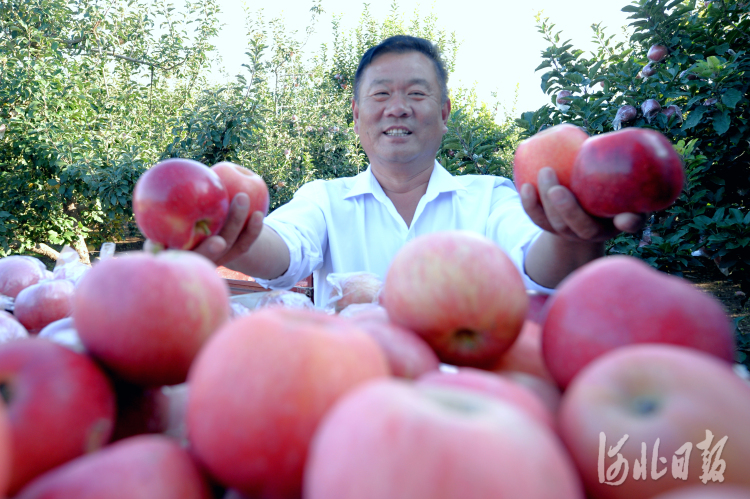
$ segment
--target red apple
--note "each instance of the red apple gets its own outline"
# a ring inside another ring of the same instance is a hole
[[[641,108],[642,114],[649,124],[655,116],[660,113],[662,108],[660,104],[657,100],[653,99],[648,99],[642,103]]]
[[[50,469],[85,453],[97,450],[109,440],[114,423],[115,405],[113,390],[110,381],[100,368],[88,357],[46,340],[38,338],[27,338],[0,345],[0,391],[7,404],[12,436],[12,461],[9,491],[12,495],[31,479]]]
[[[426,342],[414,333],[395,324],[386,319],[385,321],[366,313],[362,313],[349,319],[353,321],[375,341],[381,347],[389,366],[391,373],[395,376],[410,379],[414,379],[425,373],[439,369],[440,363],[437,356]]]
[[[0,497],[6,497],[6,493],[9,485],[12,462],[11,461],[13,455],[11,427],[8,412],[5,403],[0,400]]]
[[[671,118],[671,117],[676,115],[679,121],[679,122],[683,122],[683,118],[681,110],[678,106],[674,105],[670,105],[660,111],[661,113],[667,117],[667,119]]]
[[[67,317],[53,322],[44,327],[37,335],[40,338],[44,338],[69,348],[79,353],[86,353],[86,350],[81,341],[75,328],[72,317]]]
[[[528,307],[529,300],[519,271],[502,249],[490,240],[480,235],[466,231],[446,231],[421,235],[406,243],[396,254],[387,273],[380,300],[393,322],[418,334],[432,347],[441,361],[449,364],[485,368],[492,367],[503,353],[508,350],[520,332]]]
[[[734,360],[734,330],[721,304],[683,279],[658,272],[639,259],[625,256],[613,256],[599,259],[578,269],[562,282],[548,304],[546,319],[543,325],[542,346],[546,366],[559,385],[565,387],[584,366],[610,350],[635,343],[669,343],[698,349],[729,362]]]
[[[28,337],[28,333],[24,326],[10,313],[0,310],[0,343],[3,343],[17,339]]]
[[[332,306],[337,314],[351,304],[374,303],[378,303],[378,296],[383,283],[379,276],[369,272],[352,272],[350,273],[337,273],[329,274],[326,278],[329,283],[333,286],[329,299],[328,306]]]
[[[265,217],[268,213],[270,199],[267,185],[261,176],[249,169],[233,163],[225,161],[215,164],[211,168],[218,176],[226,189],[228,194],[228,198],[231,202],[238,193],[242,192],[248,195],[250,203],[248,214],[248,220],[254,212],[258,211],[262,212]]]
[[[15,499],[212,499],[212,495],[207,481],[188,452],[171,439],[157,435],[144,435],[120,441],[100,451],[72,461],[40,477],[23,489]]]
[[[570,187],[570,177],[576,155],[583,144],[589,138],[587,133],[577,126],[569,124],[562,124],[547,129],[521,142],[516,149],[514,160],[513,173],[516,188],[520,191],[522,184],[529,183],[538,188],[537,180],[539,170],[545,167],[552,167],[555,171],[559,184]]]
[[[510,380],[493,373],[472,368],[462,367],[455,373],[435,371],[427,373],[419,377],[416,382],[417,386],[428,386],[449,387],[476,392],[503,401],[510,403],[524,411],[533,418],[553,431],[555,430],[555,423],[553,415],[536,395],[527,388]]]
[[[629,128],[618,131],[603,134],[591,138],[584,143],[575,161],[571,177],[571,189],[583,209],[593,216],[611,218],[623,212],[644,213],[663,210],[670,206],[680,195],[685,178],[682,161],[666,137],[654,130],[637,128]]]
[[[41,280],[46,278],[46,268],[42,262],[35,258],[26,256],[15,255],[1,258],[0,259],[0,294],[15,299],[19,292],[29,286],[35,284]]]
[[[16,298],[15,302],[14,315],[26,328],[30,334],[37,334],[46,326],[55,321],[68,317],[72,314],[73,297],[75,292],[75,287],[72,281],[56,279],[52,280],[46,280],[30,286],[21,291]]]
[[[119,380],[115,380],[115,388],[118,412],[112,440],[121,440],[141,434],[161,433],[175,438],[182,443],[187,443],[185,418],[188,390],[188,383],[178,384],[180,385],[146,388]]]
[[[122,379],[137,384],[149,386],[169,385],[184,382],[193,359],[205,341],[229,316],[230,310],[228,285],[216,274],[214,264],[196,253],[179,251],[165,251],[156,255],[135,253],[103,261],[92,268],[80,283],[75,296],[73,317],[75,326],[86,349]]]
[[[653,497],[652,499],[746,499],[750,498],[750,488],[719,484],[706,485],[702,484],[700,485],[690,486],[676,489]]]
[[[389,375],[387,363],[378,345],[351,321],[317,311],[302,309],[267,308],[233,320],[222,327],[201,351],[190,370],[187,415],[188,436],[195,454],[215,479],[225,486],[234,488],[250,497],[279,498],[298,498],[301,492],[302,474],[310,440],[320,420],[339,397],[364,381]]]
[[[568,98],[566,98],[572,96],[572,92],[567,90],[562,90],[557,94],[556,98],[556,102],[557,104],[568,105],[572,102],[572,100]]]
[[[651,46],[647,54],[647,58],[651,61],[656,62],[661,62],[667,57],[668,53],[668,49],[665,45],[656,44]]]
[[[636,118],[637,114],[637,111],[635,107],[630,105],[622,105],[618,110],[613,121],[613,127],[615,131],[622,129],[622,123],[629,122]]]
[[[647,65],[642,68],[641,73],[646,77],[650,77],[658,73],[658,71],[653,63],[648,63]]]
[[[209,236],[217,234],[223,226],[228,213],[229,201],[227,191],[218,175],[206,166],[196,161],[179,158],[172,158],[159,163],[141,175],[134,189],[132,201],[134,215],[140,231],[152,241],[166,248],[179,249],[192,249]]]
[[[526,320],[518,337],[510,348],[500,357],[498,361],[490,370],[499,373],[510,371],[523,372],[534,375],[546,380],[554,381],[545,364],[542,352],[542,329],[541,324]]]
[[[528,373],[516,371],[502,371],[496,373],[509,380],[526,388],[536,395],[545,406],[549,410],[551,414],[556,415],[558,410],[562,394],[560,390],[554,382]]]
[[[714,480],[706,475],[722,460],[725,466],[721,478],[724,484],[749,487],[750,437],[746,423],[750,407],[750,386],[734,374],[730,365],[699,351],[671,345],[646,344],[623,347],[600,357],[579,374],[564,394],[559,413],[559,433],[574,459],[591,496],[603,499],[649,498],[663,492],[695,484],[702,486],[702,475],[710,485]],[[714,436],[707,442],[708,431]],[[702,447],[709,447],[704,455]]]
[[[467,391],[442,387],[412,386],[395,379],[367,383],[344,397],[326,416],[315,434],[305,471],[304,498],[309,499],[349,498],[428,499],[545,498],[584,498],[583,490],[569,457],[552,431],[512,404]]]

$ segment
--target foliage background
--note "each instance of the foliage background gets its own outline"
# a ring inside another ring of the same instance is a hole
[[[355,175],[368,164],[352,127],[351,84],[361,52],[391,34],[408,33],[437,41],[450,75],[461,43],[432,16],[406,18],[394,4],[386,20],[374,19],[366,7],[355,29],[345,31],[334,17],[331,46],[308,47],[323,5],[313,1],[306,33],[287,30],[282,19],[265,19],[261,13],[246,11],[247,58],[243,73],[219,86],[208,83],[218,10],[215,0],[185,0],[180,10],[165,0],[0,0],[0,255],[33,251],[53,257],[62,244],[72,244],[86,262],[89,250],[132,230],[131,190],[141,173],[163,158],[181,156],[211,164],[228,159],[260,172],[271,190],[271,210],[288,201],[299,186],[313,179]],[[669,209],[655,214],[645,234],[619,236],[610,243],[609,252],[632,254],[667,272],[679,274],[712,261],[750,295],[750,213],[746,201],[750,183],[749,77],[750,1],[635,0],[622,8],[631,14],[631,42],[618,45],[601,25],[591,26],[599,49],[586,55],[563,39],[550,19],[537,18],[540,35],[549,43],[539,67],[542,88],[550,97],[550,104],[512,120],[510,111],[479,101],[471,88],[450,87],[453,109],[438,158],[453,174],[493,174],[512,177],[512,156],[518,141],[554,124],[565,122],[583,126],[591,135],[612,131],[616,110],[625,103],[637,107],[648,98],[681,108],[682,119],[658,114],[651,121],[641,114],[626,126],[653,127],[669,137],[683,156],[688,178],[682,197]],[[665,44],[671,52],[652,77],[639,78],[650,45]],[[574,93],[569,110],[555,106],[555,95],[563,89]],[[750,343],[741,337],[741,348],[747,353]]]

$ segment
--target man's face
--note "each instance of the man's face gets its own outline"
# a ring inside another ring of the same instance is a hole
[[[450,112],[450,101],[441,102],[441,89],[433,63],[428,57],[418,52],[388,53],[376,58],[364,71],[359,90],[359,100],[353,102],[354,128],[371,163],[376,164],[419,164],[432,165],[443,136],[447,131],[446,123]]]

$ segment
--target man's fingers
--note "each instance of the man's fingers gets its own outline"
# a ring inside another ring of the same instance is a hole
[[[213,261],[216,261],[228,247],[227,242],[221,237],[217,235],[208,238],[191,251],[193,251],[200,254]]]
[[[249,197],[244,193],[238,193],[231,202],[228,214],[224,226],[218,235],[222,237],[226,243],[226,248],[231,248],[241,233],[245,225],[247,219],[249,207]]]
[[[556,174],[553,169],[549,167],[545,167],[540,170],[538,175],[539,195],[546,217],[554,232],[560,235],[570,235],[571,231],[568,227],[566,222],[558,210],[558,207],[565,207],[570,203],[566,195],[567,189],[559,185]]]
[[[263,228],[264,213],[260,211],[256,211],[251,216],[244,230],[240,233],[231,249],[218,260],[216,264],[223,264],[232,261],[248,251],[252,245],[258,238]]]
[[[549,232],[554,232],[554,231],[548,222],[543,207],[540,202],[535,187],[531,184],[528,183],[521,186],[520,193],[522,205],[527,214],[536,225]]]
[[[623,213],[615,216],[613,220],[614,225],[619,231],[630,233],[636,233],[644,227],[651,214],[649,213],[642,214],[630,213]]]

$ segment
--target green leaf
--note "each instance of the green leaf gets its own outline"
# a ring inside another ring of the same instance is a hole
[[[723,104],[730,108],[734,109],[739,101],[744,95],[738,90],[734,88],[730,88],[721,96],[721,100]]]
[[[690,112],[686,120],[681,128],[685,130],[695,127],[701,120],[704,114],[708,109],[707,107],[703,106],[698,106],[697,108]]]
[[[725,43],[723,44],[715,47],[715,52],[719,55],[723,54],[730,48],[730,44],[729,43]]]
[[[726,133],[729,128],[731,121],[729,114],[726,110],[722,112],[718,112],[713,115],[713,127],[716,132],[720,135]]]

